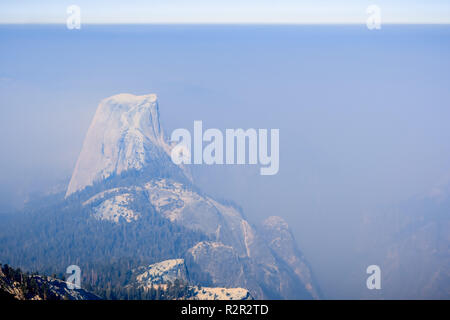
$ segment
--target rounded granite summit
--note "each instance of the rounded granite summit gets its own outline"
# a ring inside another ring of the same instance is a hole
[[[107,98],[102,101],[111,104],[124,104],[128,105],[133,104],[139,104],[145,102],[149,103],[153,103],[157,101],[157,95],[153,93],[144,95],[137,95],[126,93],[120,93]]]
[[[164,137],[159,118],[159,108],[156,94],[137,95],[122,93],[103,99],[100,103],[89,128],[79,156],[67,191],[66,196],[106,179],[112,175],[119,175],[123,172],[130,170],[141,170],[150,163],[156,164],[161,162],[161,166],[167,167],[166,158],[168,158],[170,149]]]

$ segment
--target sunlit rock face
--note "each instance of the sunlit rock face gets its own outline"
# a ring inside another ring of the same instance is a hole
[[[112,175],[119,175],[123,172],[132,169],[142,169],[151,162],[157,162],[167,158],[169,149],[160,126],[158,102],[156,94],[137,96],[129,94],[120,94],[105,99],[100,102],[93,120],[89,128],[65,197]]]

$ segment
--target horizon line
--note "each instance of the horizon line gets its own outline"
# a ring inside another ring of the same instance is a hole
[[[107,26],[122,25],[231,25],[250,25],[266,25],[270,26],[283,25],[312,25],[316,26],[325,25],[366,25],[366,22],[110,22],[106,23],[102,22],[85,22],[80,25],[103,25]],[[450,25],[450,21],[448,22],[385,22],[380,25],[386,25]],[[67,24],[62,22],[4,22],[0,21],[0,25],[60,25],[64,26]]]

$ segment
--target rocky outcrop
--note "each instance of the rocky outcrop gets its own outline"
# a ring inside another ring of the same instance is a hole
[[[0,269],[0,295],[1,299],[23,300],[97,300],[101,298],[83,289],[69,289],[66,282],[54,278],[38,275],[30,275],[22,273],[20,270],[15,270],[6,266]]]
[[[314,299],[319,299],[319,294],[318,290],[314,284],[313,276],[310,268],[305,258],[298,248],[297,244],[292,233],[289,228],[288,224],[280,217],[276,216],[271,216],[264,221],[262,225],[262,234],[267,242],[272,251],[277,258],[285,263],[289,266],[302,282],[306,289]]]
[[[178,280],[189,285],[185,291],[186,295],[182,299],[195,300],[252,300],[252,296],[248,290],[243,288],[230,286],[224,287],[207,287],[189,284],[193,282],[192,281],[189,276],[189,272],[183,259],[170,259],[144,267],[141,267],[134,271],[136,275],[133,282],[129,285],[148,290],[160,287],[160,288],[165,289],[168,283],[173,283]]]

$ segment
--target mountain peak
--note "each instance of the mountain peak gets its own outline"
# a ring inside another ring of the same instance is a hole
[[[118,175],[125,171],[132,169],[140,170],[150,163],[159,159],[169,154],[169,147],[165,140],[160,124],[158,100],[156,94],[138,95],[123,93],[106,98],[101,101],[89,128],[66,194],[66,197],[75,192],[113,175]]]
[[[156,94],[152,94],[140,95],[140,96],[127,93],[120,93],[122,94],[117,94],[107,98],[102,101],[104,101],[127,104],[127,105],[133,102],[141,103],[145,101],[150,103],[158,101],[157,100],[157,96]]]

